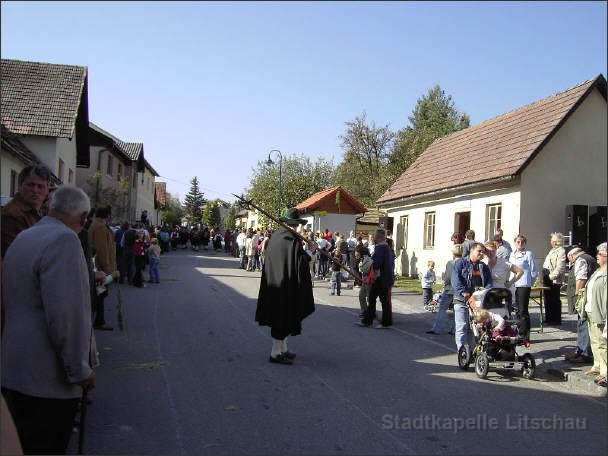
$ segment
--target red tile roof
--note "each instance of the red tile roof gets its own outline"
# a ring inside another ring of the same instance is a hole
[[[368,211],[362,204],[351,195],[341,186],[336,186],[331,188],[318,192],[296,206],[302,214],[309,214],[318,211],[325,211],[336,214],[360,214]],[[339,190],[340,194],[340,208],[336,204],[336,195]]]
[[[545,145],[567,118],[592,90],[597,87],[606,99],[606,79],[601,74],[598,77],[546,98],[434,141],[376,202],[380,205],[403,198],[443,190],[515,176],[521,173],[525,167]],[[472,163],[483,172],[471,172],[470,167]]]

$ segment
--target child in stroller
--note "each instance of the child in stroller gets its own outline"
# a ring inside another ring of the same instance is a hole
[[[535,361],[531,354],[527,353],[520,357],[516,350],[517,346],[529,347],[529,341],[520,336],[518,327],[520,323],[519,318],[511,321],[511,292],[507,289],[499,288],[475,290],[469,301],[470,328],[474,335],[476,344],[472,351],[468,345],[461,347],[458,354],[459,367],[466,370],[471,362],[474,362],[476,374],[481,378],[486,378],[490,367],[501,368],[518,368],[524,377],[529,379],[533,376],[535,368]]]

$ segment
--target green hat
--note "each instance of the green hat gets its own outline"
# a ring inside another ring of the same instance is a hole
[[[297,208],[293,207],[288,209],[285,216],[279,219],[289,225],[305,224],[309,222],[305,219],[300,218],[300,214]]]

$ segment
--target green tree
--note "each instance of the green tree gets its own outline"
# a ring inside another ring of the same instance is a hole
[[[174,196],[169,193],[166,193],[166,204],[165,208],[161,212],[161,219],[163,224],[167,224],[173,226],[177,225],[181,225],[181,221],[184,216],[184,210],[177,196]]]
[[[103,187],[100,171],[96,171],[87,178],[85,191],[91,199],[91,207],[96,208],[106,206],[112,206],[112,216],[115,221],[119,220],[126,221],[129,219],[127,212],[128,207],[129,181],[123,176],[119,176],[118,187]]]
[[[200,223],[203,215],[203,207],[206,201],[204,198],[204,193],[200,192],[198,179],[195,175],[191,180],[191,187],[189,193],[185,196],[184,205],[184,209],[185,215],[189,223],[194,223],[192,224]]]
[[[394,182],[417,158],[431,143],[437,139],[470,126],[470,119],[468,115],[457,110],[451,96],[446,94],[437,84],[424,95],[418,99],[417,103],[408,119],[411,125],[406,126],[397,132],[390,158],[390,163],[386,170],[390,183]]]
[[[220,206],[225,207],[229,205],[221,200],[217,199],[208,202],[203,210],[202,221],[207,227],[212,228],[219,227],[221,224],[221,219]]]
[[[236,205],[231,205],[229,210],[225,217],[224,222],[225,229],[234,230],[236,227],[235,222],[236,218],[235,216],[239,209],[238,209]]]
[[[294,154],[283,158],[281,165],[281,202],[283,207],[292,207],[311,196],[312,194],[325,189],[331,186],[334,167],[332,162],[319,157],[314,164],[308,156]],[[260,161],[253,170],[253,175],[250,186],[246,193],[248,197],[274,216],[279,216],[278,200],[279,178],[279,162],[269,166],[265,161]],[[264,225],[270,222],[262,217],[260,223]]]
[[[337,167],[333,177],[334,184],[342,186],[357,199],[367,206],[374,206],[377,199],[387,188],[384,172],[385,168],[389,162],[391,147],[395,134],[390,129],[388,125],[377,127],[374,122],[368,122],[366,113],[361,114],[351,121],[345,122],[347,129],[341,139],[341,146],[344,151],[343,161]]]

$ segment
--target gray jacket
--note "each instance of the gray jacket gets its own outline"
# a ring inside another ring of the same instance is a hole
[[[21,232],[12,243],[5,256],[2,273],[3,301],[5,308],[5,326],[2,338],[2,386],[32,396],[61,399],[81,397],[82,389],[77,383],[87,378],[91,372],[88,361],[91,330],[91,321],[88,271],[81,245],[76,233],[54,217],[47,216],[30,228]]]

